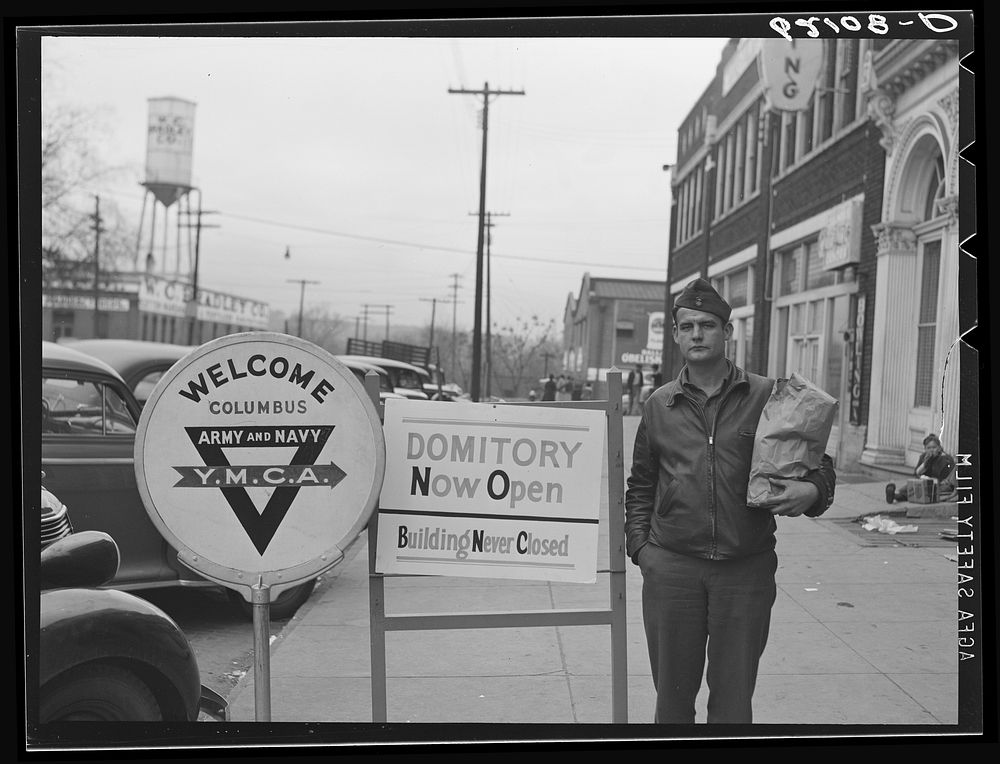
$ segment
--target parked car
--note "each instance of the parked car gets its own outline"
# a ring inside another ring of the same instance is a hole
[[[201,685],[196,656],[183,632],[166,613],[143,599],[121,591],[94,588],[114,578],[119,564],[119,552],[113,537],[100,531],[63,532],[67,527],[60,522],[60,537],[44,544],[40,557],[39,684],[39,724],[72,721],[188,722],[203,719],[228,720],[227,702],[218,693]],[[54,495],[43,490],[43,532],[47,502],[64,506]]]
[[[196,349],[196,346],[181,345],[138,340],[116,339],[81,339],[64,343],[75,349],[96,357],[108,364],[118,372],[134,395],[140,406],[144,405],[155,385],[167,370],[175,363]]]
[[[41,531],[40,538],[42,549],[72,533],[72,525],[69,519],[67,507],[52,493],[42,485],[41,490],[41,522],[40,527]],[[44,473],[41,474],[44,480]]]
[[[430,381],[424,383],[424,389],[431,400],[452,401],[458,400],[464,392],[460,386],[452,382],[445,381],[445,376],[443,370],[436,365],[432,363],[425,367],[430,376]]]
[[[380,399],[383,403],[387,398],[399,398],[403,396],[395,392],[388,372],[383,368],[375,364],[359,360],[355,358],[342,356],[334,356],[340,361],[346,365],[355,375],[361,384],[364,385],[366,373],[370,370],[378,374]]]
[[[426,370],[411,364],[393,359],[370,356],[348,355],[335,356],[345,363],[349,361],[358,361],[378,366],[387,372],[393,385],[394,392],[408,398],[427,400],[431,397],[425,391],[425,386],[431,384],[431,376]]]
[[[218,587],[178,561],[176,551],[165,541],[148,516],[138,490],[133,463],[133,448],[140,407],[121,375],[104,361],[75,349],[79,346],[42,342],[42,465],[47,487],[69,506],[68,515],[74,529],[104,531],[116,540],[120,553],[120,566],[108,586],[119,590],[136,591],[168,586],[197,587]],[[309,598],[316,583],[312,579],[282,593],[269,606],[270,618],[277,620],[288,618]],[[253,608],[237,591],[226,588],[227,595],[250,618]]]

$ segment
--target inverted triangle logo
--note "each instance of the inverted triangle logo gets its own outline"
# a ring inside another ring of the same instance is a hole
[[[304,426],[184,427],[204,466],[174,466],[181,477],[174,487],[197,488],[214,488],[220,490],[259,554],[263,555],[301,488],[325,487],[332,489],[346,477],[346,473],[335,463],[315,464],[335,426],[330,424]],[[288,464],[233,465],[225,453],[228,449],[287,448],[294,445],[295,450]],[[263,509],[259,511],[248,493],[247,488],[268,488],[273,489]]]

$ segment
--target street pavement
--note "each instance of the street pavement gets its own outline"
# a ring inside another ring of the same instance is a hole
[[[866,531],[851,519],[876,515],[902,526],[936,523],[954,526],[955,505],[886,505],[883,482],[857,475],[840,475],[834,505],[820,518],[778,518],[778,589],[769,642],[761,662],[754,702],[755,725],[921,725],[953,725],[958,723],[959,685],[957,638],[956,544],[935,534],[923,534],[924,542],[913,543],[914,536]],[[388,723],[445,723],[611,725],[612,719],[611,635],[608,625],[389,632],[386,636],[387,718]],[[367,539],[363,533],[332,572],[333,582],[271,638],[269,703],[271,722],[351,722],[355,739],[364,740],[372,715]],[[386,614],[431,613],[609,607],[609,575],[600,572],[594,585],[427,576],[385,577]],[[641,738],[665,728],[650,725],[655,701],[642,625],[639,568],[626,561],[627,657],[627,722]],[[230,717],[233,722],[267,721],[255,695],[255,673],[251,669],[230,694]],[[608,570],[606,467],[598,570]],[[627,476],[638,416],[624,418],[625,468]],[[703,687],[697,702],[697,722],[704,722],[707,690]],[[445,728],[444,739],[462,738],[462,728]],[[519,725],[513,739],[529,734]],[[508,739],[508,732],[497,726],[499,739]]]

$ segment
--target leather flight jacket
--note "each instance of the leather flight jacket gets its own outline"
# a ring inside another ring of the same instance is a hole
[[[775,548],[776,520],[767,509],[747,507],[746,498],[757,423],[776,380],[733,368],[732,382],[722,393],[711,432],[702,406],[683,388],[680,376],[652,393],[645,406],[637,432],[625,499],[626,517],[626,551],[636,565],[640,548],[649,541],[674,552],[715,560],[739,558]],[[833,502],[836,477],[830,457],[825,455],[819,468],[801,478],[815,484],[820,496],[804,514],[814,517],[823,513]]]

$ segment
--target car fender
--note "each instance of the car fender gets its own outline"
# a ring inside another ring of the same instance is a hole
[[[175,714],[189,720],[197,719],[201,691],[200,674],[193,650],[177,624],[160,609],[142,599],[121,591],[70,588],[47,591],[41,593],[39,659],[39,686],[43,686],[49,681],[69,669],[84,663],[103,660],[134,666],[151,685],[153,691]]]

